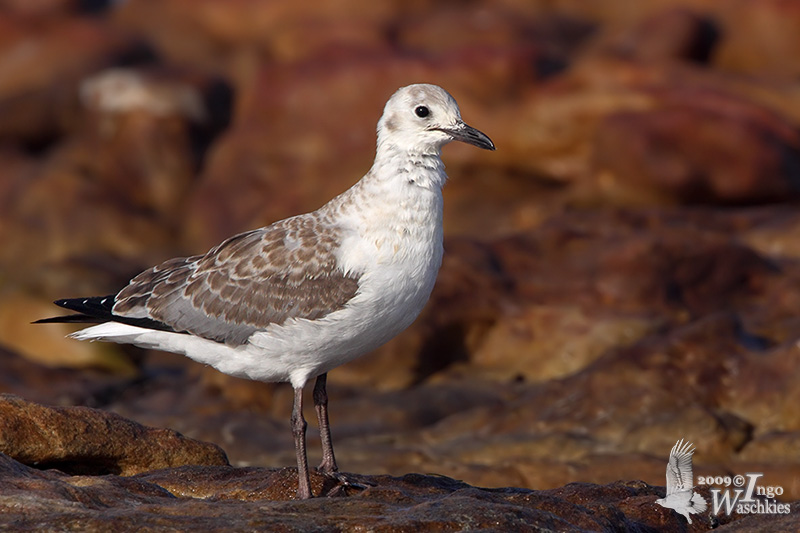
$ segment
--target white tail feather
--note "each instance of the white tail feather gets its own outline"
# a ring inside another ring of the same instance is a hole
[[[703,497],[699,493],[695,493],[691,499],[691,502],[696,513],[701,513],[707,509],[707,503]]]
[[[90,341],[101,340],[119,343],[132,343],[135,338],[149,331],[145,328],[114,322],[107,322],[83,329],[67,336],[77,340],[88,340]]]

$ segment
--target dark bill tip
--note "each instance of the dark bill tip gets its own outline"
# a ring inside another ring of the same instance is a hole
[[[495,150],[495,146],[491,139],[485,134],[478,130],[464,123],[460,123],[459,125],[451,129],[441,128],[441,131],[445,132],[451,135],[454,140],[466,143],[484,149],[493,151]]]

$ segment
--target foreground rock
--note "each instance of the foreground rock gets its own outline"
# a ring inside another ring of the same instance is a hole
[[[149,470],[191,464],[228,465],[225,453],[215,445],[186,438],[172,430],[149,428],[111,413],[83,407],[60,408],[43,406],[12,395],[0,395],[0,450],[23,463],[78,474],[111,474],[130,475]]]
[[[102,476],[72,476],[56,471],[34,470],[0,453],[0,526],[5,531],[51,530],[65,528],[86,531],[197,530],[211,531],[264,530],[301,531],[337,531],[358,528],[373,531],[456,531],[465,530],[522,531],[537,530],[582,531],[685,530],[684,518],[653,503],[665,490],[639,482],[618,482],[603,486],[579,483],[544,492],[521,489],[480,489],[443,476],[411,474],[400,477],[378,476],[349,476],[363,486],[337,490],[336,484],[314,472],[312,482],[315,492],[328,496],[301,502],[291,501],[297,479],[292,469],[237,468],[222,466],[189,466],[140,474],[134,477]],[[690,529],[701,532],[713,524],[722,524],[718,531],[757,529],[763,531],[791,530],[800,527],[797,502],[790,515],[779,517],[696,517]]]

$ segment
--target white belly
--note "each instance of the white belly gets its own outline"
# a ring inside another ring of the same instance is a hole
[[[304,382],[379,347],[405,329],[414,321],[426,304],[436,279],[442,256],[441,240],[432,247],[429,240],[426,249],[402,258],[375,265],[359,279],[359,293],[343,308],[317,320],[294,319],[282,324],[268,327],[265,331],[255,333],[250,340],[250,344],[255,352],[248,378],[270,381]]]

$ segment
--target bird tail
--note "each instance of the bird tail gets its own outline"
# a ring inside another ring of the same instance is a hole
[[[693,512],[698,513],[704,512],[707,508],[707,503],[703,497],[699,493],[694,493],[690,501],[691,505],[694,510]]]
[[[166,331],[174,331],[170,326],[154,319],[121,316],[113,313],[115,298],[114,294],[110,296],[82,298],[61,299],[54,302],[57,306],[77,312],[77,314],[59,316],[42,319],[33,322],[34,324],[57,323],[86,323],[103,325],[109,323],[116,323],[145,328]],[[78,333],[70,336],[82,340],[86,340]],[[99,328],[103,331],[110,331],[114,328]],[[92,327],[82,331],[95,331]]]
[[[107,321],[75,332],[68,335],[69,338],[84,341],[93,341],[98,340],[126,344],[137,344],[135,340],[148,330],[128,324],[112,321]]]

